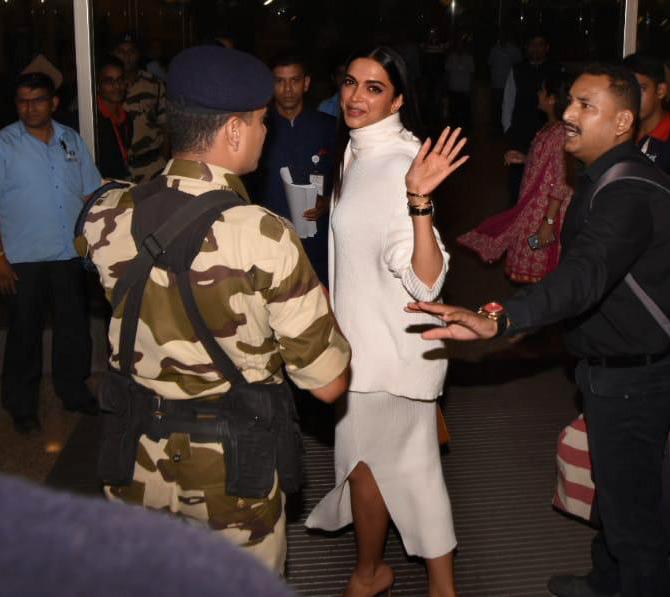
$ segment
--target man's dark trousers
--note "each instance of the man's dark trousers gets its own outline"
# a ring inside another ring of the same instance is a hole
[[[670,593],[670,568],[668,562],[668,538],[663,524],[662,507],[662,460],[670,426],[670,357],[654,364],[627,368],[609,368],[589,365],[583,360],[577,368],[577,382],[584,398],[584,410],[587,424],[598,510],[603,530],[595,539],[592,547],[593,569],[589,576],[592,587],[606,594],[618,592],[624,597],[667,597]]]
[[[69,260],[11,264],[18,277],[16,294],[4,298],[7,307],[8,325],[3,369],[2,392],[3,405],[16,420],[37,415],[42,364],[42,336],[47,309],[51,306],[53,315],[52,372],[56,393],[67,408],[76,409],[93,399],[84,384],[90,373],[91,348],[84,273],[78,259]]]

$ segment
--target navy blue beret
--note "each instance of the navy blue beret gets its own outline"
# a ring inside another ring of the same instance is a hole
[[[216,45],[203,45],[186,49],[175,56],[169,67],[167,82],[167,99],[176,106],[196,112],[210,113],[215,112],[244,112],[256,110],[267,105],[273,95],[273,76],[267,66],[250,54]]]

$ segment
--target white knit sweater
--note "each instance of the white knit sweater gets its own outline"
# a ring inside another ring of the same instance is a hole
[[[398,115],[394,114],[375,124],[351,131],[351,138],[345,154],[342,192],[338,200],[331,204],[329,240],[329,278],[332,304],[338,321],[352,348],[352,376],[350,390],[358,392],[383,391],[413,399],[432,400],[441,394],[447,367],[444,346],[441,341],[426,341],[420,338],[420,326],[435,325],[436,321],[432,316],[405,313],[402,308],[413,300],[435,300],[439,295],[447,269],[448,256],[436,230],[435,234],[444,258],[443,270],[433,287],[429,288],[418,279],[411,266],[413,247],[413,229],[407,210],[405,175],[420,146],[418,140],[402,126]]]

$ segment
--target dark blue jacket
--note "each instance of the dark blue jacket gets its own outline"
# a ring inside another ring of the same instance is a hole
[[[279,172],[281,167],[288,166],[295,184],[308,184],[311,173],[324,175],[324,196],[328,198],[332,189],[333,173],[333,156],[336,120],[331,116],[305,108],[292,122],[283,117],[275,110],[271,108],[268,114],[268,133],[258,170],[248,181],[252,200],[257,203],[290,220],[290,213]],[[303,245],[321,281],[327,286],[328,215],[327,213],[317,221],[317,235],[313,238],[302,239]]]

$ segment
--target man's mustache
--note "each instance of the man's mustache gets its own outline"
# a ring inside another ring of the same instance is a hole
[[[581,129],[577,126],[573,124],[564,121],[563,124],[564,128],[566,132],[571,132],[577,134],[581,134]]]

